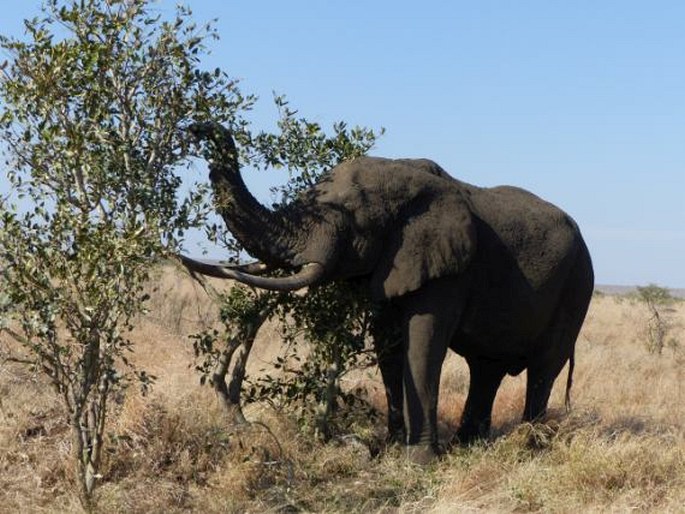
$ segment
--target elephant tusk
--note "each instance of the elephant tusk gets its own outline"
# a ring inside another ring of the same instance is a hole
[[[245,273],[258,276],[262,275],[270,271],[269,266],[259,260],[254,262],[235,266],[227,266],[227,268],[231,268]]]
[[[278,291],[294,291],[314,284],[323,276],[324,268],[320,263],[311,263],[304,265],[298,273],[287,277],[263,277],[256,274],[265,272],[268,266],[258,262],[235,268],[202,262],[183,255],[179,255],[182,264],[190,271],[217,278],[226,279],[232,279],[248,285],[263,289]],[[251,270],[251,273],[244,270]]]
[[[254,262],[243,264],[225,264],[222,262],[217,263],[216,266],[227,270],[232,270],[258,276],[263,275],[271,270],[269,266],[264,263],[260,261],[254,261]]]

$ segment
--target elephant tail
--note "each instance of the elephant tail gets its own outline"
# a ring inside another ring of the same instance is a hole
[[[569,358],[569,363],[565,395],[565,407],[567,414],[571,411],[571,390],[573,382],[573,374],[575,362],[574,355],[575,351],[572,352]]]

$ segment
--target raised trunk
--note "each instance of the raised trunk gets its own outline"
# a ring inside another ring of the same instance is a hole
[[[192,128],[195,135],[205,140],[207,144],[207,157],[210,164],[210,179],[215,195],[216,209],[232,233],[248,252],[269,265],[277,267],[287,267],[291,265],[292,259],[296,252],[298,237],[285,218],[261,205],[248,190],[240,174],[235,144],[228,130],[217,124],[203,124]]]

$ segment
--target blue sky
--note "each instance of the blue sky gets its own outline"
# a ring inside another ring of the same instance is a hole
[[[579,223],[592,253],[598,283],[628,285],[653,283],[685,288],[685,2],[673,0],[531,1],[443,1],[331,0],[325,1],[185,0],[199,22],[218,17],[220,37],[206,63],[207,68],[219,66],[241,80],[243,91],[255,93],[262,98],[252,117],[257,127],[269,128],[277,116],[271,102],[272,90],[286,95],[303,116],[326,125],[338,120],[387,130],[372,154],[391,157],[430,157],[459,179],[479,185],[513,184],[524,187],[567,210]],[[0,33],[21,35],[21,20],[38,12],[39,0],[4,2]],[[268,198],[268,185],[285,180],[278,171],[246,177],[261,198]],[[156,4],[161,11],[172,11],[175,1],[161,0]]]

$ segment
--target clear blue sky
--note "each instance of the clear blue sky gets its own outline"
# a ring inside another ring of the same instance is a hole
[[[563,207],[579,222],[592,252],[598,284],[655,284],[685,288],[685,2],[681,0],[470,1],[332,0],[327,1],[185,0],[199,22],[217,17],[221,38],[206,63],[208,68],[219,65],[242,82],[242,90],[260,95],[260,106],[253,115],[257,126],[267,128],[277,116],[271,102],[272,91],[286,94],[302,115],[326,125],[339,120],[388,130],[372,153],[390,157],[431,157],[457,178],[479,185],[512,184],[522,186]],[[38,0],[4,1],[0,33],[21,35],[21,20],[38,12]],[[268,197],[268,184],[281,180],[279,173],[248,177],[260,198]],[[172,10],[175,0],[160,0],[157,4],[162,11]]]

